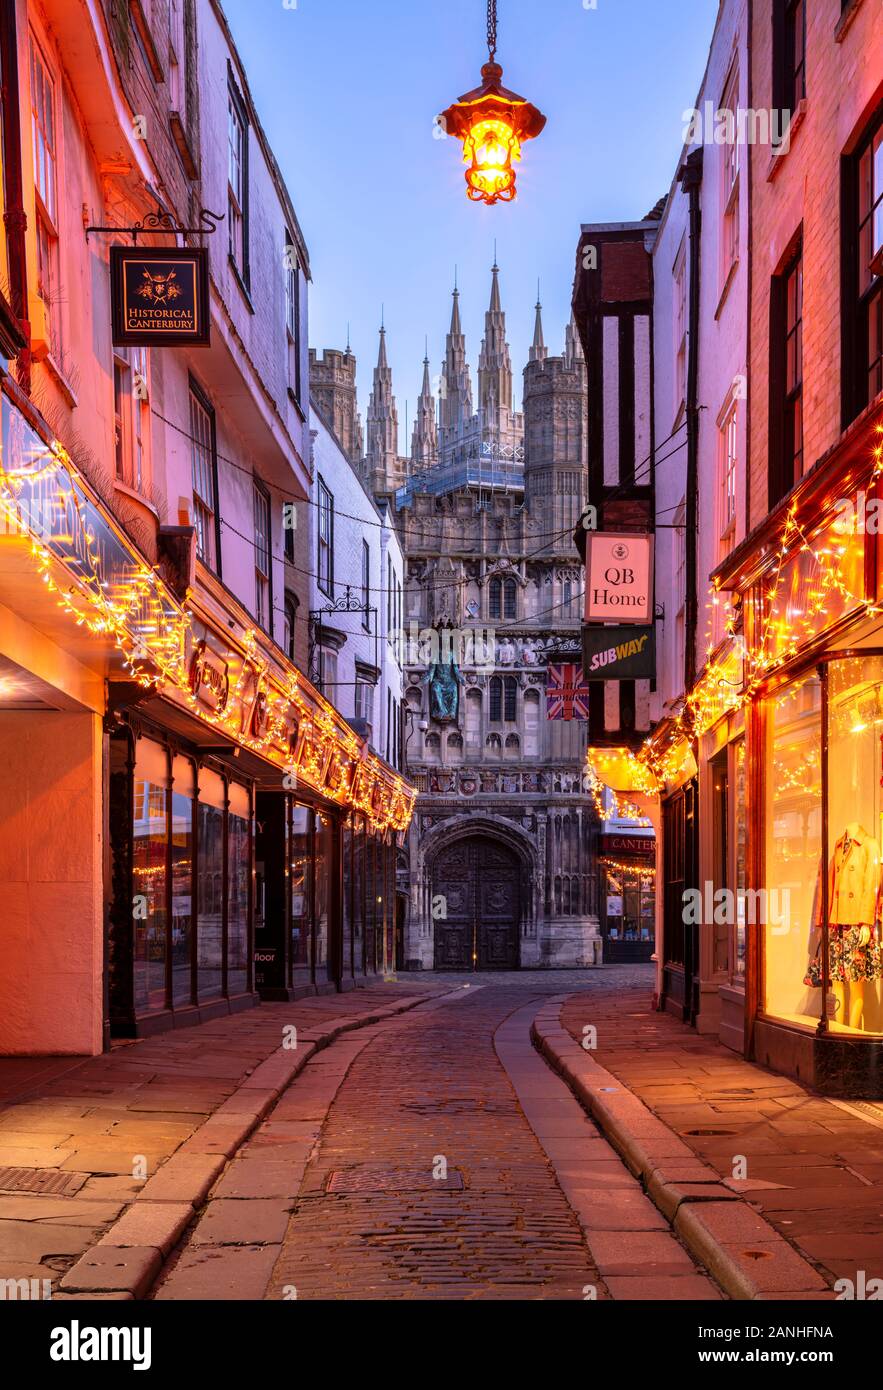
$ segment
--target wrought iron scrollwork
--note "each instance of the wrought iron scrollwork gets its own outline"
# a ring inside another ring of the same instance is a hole
[[[168,234],[178,236],[200,236],[213,234],[225,219],[224,214],[216,214],[205,208],[201,208],[199,214],[199,226],[189,227],[181,223],[173,214],[159,208],[154,212],[149,212],[138,222],[130,226],[115,226],[91,225],[86,228],[86,237],[91,233],[121,234],[131,236],[133,244],[137,244],[138,235]]]

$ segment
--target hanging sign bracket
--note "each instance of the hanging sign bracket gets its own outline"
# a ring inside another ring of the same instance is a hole
[[[92,225],[85,227],[86,239],[92,233],[122,235],[131,236],[133,245],[137,245],[139,235],[169,234],[174,236],[183,235],[196,235],[200,236],[214,233],[217,229],[218,224],[224,220],[224,215],[218,215],[202,207],[199,214],[200,227],[185,227],[170,213],[160,210],[146,214],[141,221],[131,226],[110,226]]]

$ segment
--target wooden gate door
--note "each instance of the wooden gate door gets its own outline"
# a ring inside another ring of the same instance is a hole
[[[432,884],[434,939],[434,967],[438,970],[513,970],[519,966],[519,924],[521,920],[522,875],[518,855],[493,840],[481,837],[461,840],[441,853],[435,863]]]

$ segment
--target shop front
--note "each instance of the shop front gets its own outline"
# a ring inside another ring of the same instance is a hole
[[[130,1037],[185,1024],[300,991],[345,988],[386,967],[392,939],[395,839],[411,819],[414,790],[377,756],[268,638],[255,632],[251,617],[231,593],[194,562],[192,533],[175,528],[160,540],[158,564],[147,561],[10,378],[3,377],[0,390],[0,778],[3,825],[0,890],[8,915],[0,953],[0,1052],[90,1055],[108,1044],[111,1035]]]
[[[785,514],[773,513],[761,536],[751,536],[717,579],[735,592],[743,615],[746,648],[745,715],[746,890],[739,932],[746,1001],[745,1053],[763,1064],[799,1077],[824,1093],[873,1099],[883,1098],[883,956],[881,874],[883,855],[883,617],[878,534],[863,523],[882,477],[879,422],[866,419],[786,500]]]
[[[280,652],[258,642],[232,595],[226,598],[229,637],[222,632],[207,596],[198,610],[195,603],[184,638],[187,688],[146,686],[114,712],[110,724],[112,894],[110,910],[110,1012],[112,1033],[126,1037],[191,1023],[254,1004],[352,988],[385,969],[390,958],[395,836],[410,816],[410,789],[362,743],[337,713],[299,674],[287,671]]]
[[[656,847],[653,835],[605,833],[599,837],[599,862],[602,872],[602,913],[603,959],[604,964],[650,961],[655,948],[655,913]]]

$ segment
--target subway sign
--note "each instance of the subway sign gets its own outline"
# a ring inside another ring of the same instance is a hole
[[[646,533],[588,532],[586,548],[586,600],[584,617],[586,622],[600,622],[645,624],[653,622],[653,535]]]
[[[112,336],[114,345],[141,345],[156,346],[207,345],[210,341],[208,252],[206,248],[179,248],[159,249],[116,246],[110,252],[112,307]]]
[[[654,628],[652,624],[643,627],[631,626],[583,627],[583,672],[587,681],[599,681],[633,679],[653,679],[656,673]]]

